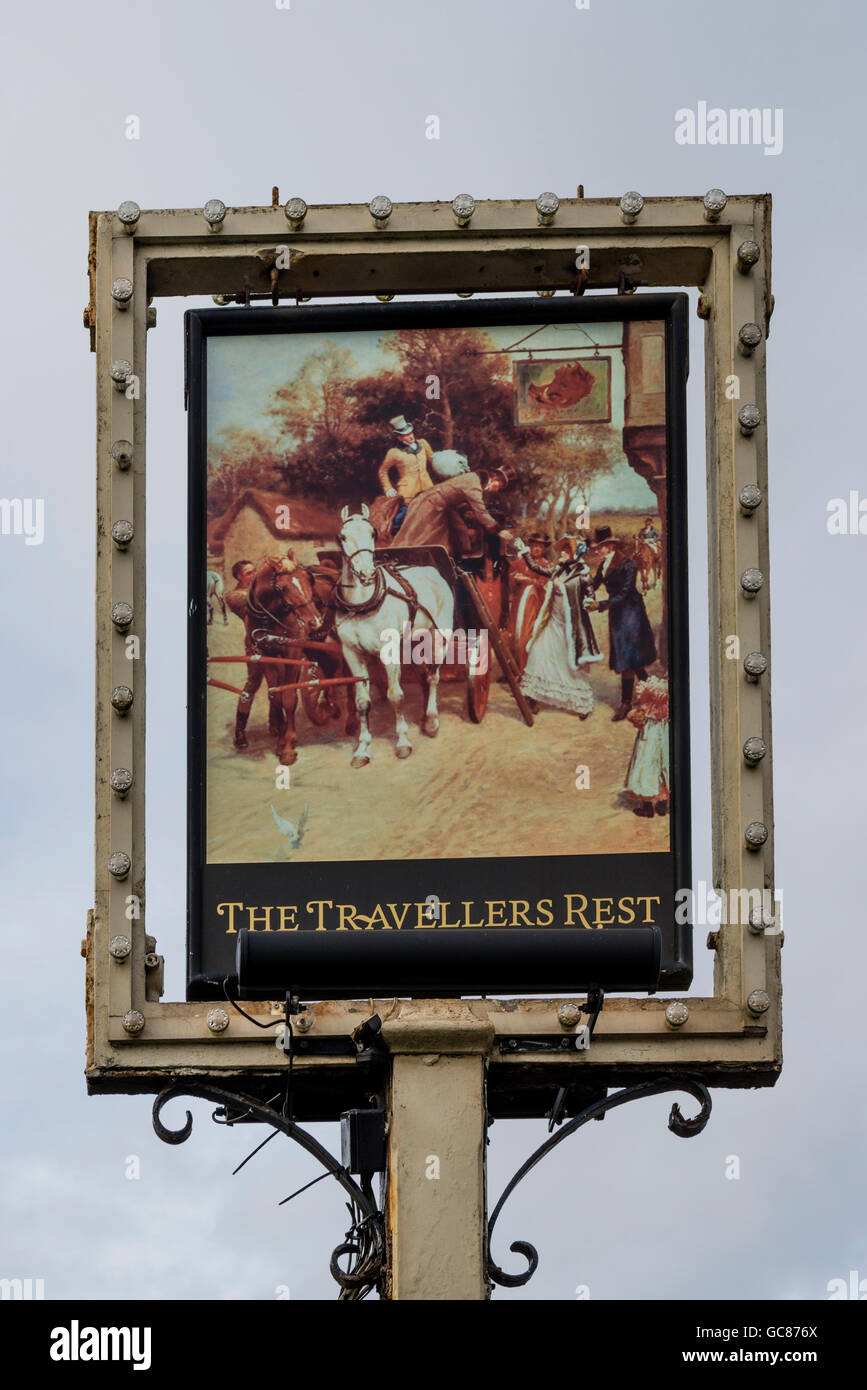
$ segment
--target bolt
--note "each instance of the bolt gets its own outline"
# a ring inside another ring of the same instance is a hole
[[[127,713],[133,702],[133,692],[127,685],[118,685],[113,688],[110,697],[110,702],[117,713],[123,715]]]
[[[132,235],[135,231],[141,214],[141,210],[138,204],[130,199],[121,203],[117,210],[117,215],[126,233]]]
[[[115,959],[120,961],[127,958],[131,952],[131,943],[129,938],[124,935],[115,935],[110,939],[109,948],[110,955]]]
[[[753,1015],[758,1016],[762,1014],[768,1010],[770,1006],[770,999],[769,995],[765,990],[759,989],[754,989],[747,998],[747,1008]]]
[[[542,193],[534,200],[537,213],[537,220],[539,225],[549,225],[553,222],[560,205],[559,197],[551,191]]]
[[[301,1033],[308,1033],[313,1026],[315,1020],[311,1010],[304,1010],[297,1015],[292,1023],[295,1030]]]
[[[665,1018],[669,1025],[673,1027],[681,1027],[689,1020],[689,1008],[683,1001],[676,1000],[668,1003],[665,1010]]]
[[[376,195],[369,201],[368,208],[371,216],[378,227],[384,227],[392,213],[393,209],[392,201],[385,195]]]
[[[133,775],[128,769],[120,767],[112,770],[109,780],[111,788],[121,799],[125,797],[131,788],[133,781]]]
[[[705,219],[710,222],[717,222],[727,203],[727,197],[723,190],[716,188],[712,188],[704,195],[703,202]]]
[[[139,1010],[131,1009],[124,1014],[122,1020],[122,1027],[129,1033],[134,1035],[140,1033],[144,1029],[145,1023],[145,1019],[143,1015]]]
[[[746,240],[737,247],[737,268],[740,273],[745,274],[749,273],[760,257],[760,248],[754,240]]]
[[[764,576],[761,570],[751,566],[742,573],[740,581],[743,594],[745,598],[754,598],[764,585]]]
[[[773,924],[773,917],[771,913],[764,909],[753,908],[750,912],[749,917],[749,930],[754,934],[758,935],[771,928]]]
[[[467,226],[475,210],[475,202],[471,195],[463,193],[457,195],[452,201],[451,207],[458,227]]]
[[[227,212],[226,206],[220,199],[211,199],[203,206],[203,215],[210,232],[220,232]]]
[[[144,963],[147,970],[156,970],[161,964],[161,958],[156,952],[147,952],[144,957]]]
[[[578,1003],[567,1001],[560,1004],[557,1014],[558,1020],[562,1027],[569,1028],[576,1026],[580,1018],[582,1011],[581,1007]]]
[[[644,198],[637,191],[629,191],[620,199],[620,208],[622,221],[627,224],[634,223],[642,210],[644,205]]]
[[[125,878],[129,874],[131,866],[131,860],[129,855],[124,852],[116,851],[109,856],[108,863],[108,869],[112,876],[120,880]]]
[[[133,620],[133,608],[129,603],[121,601],[114,604],[111,610],[111,620],[115,627],[120,631],[124,630],[130,626]]]
[[[293,197],[288,200],[284,207],[284,213],[293,230],[297,230],[301,227],[308,212],[308,206],[303,198],[297,197]]]
[[[206,1017],[206,1023],[209,1030],[213,1033],[218,1034],[223,1032],[228,1028],[230,1020],[228,1013],[225,1009],[218,1007],[210,1009]]]
[[[762,331],[759,325],[751,321],[741,326],[738,335],[738,344],[740,352],[747,357],[752,356],[755,349],[762,341]]]
[[[769,832],[767,826],[761,822],[755,821],[748,824],[744,832],[744,837],[747,848],[754,851],[760,849],[763,844],[767,841]]]
[[[510,1038],[508,1041],[507,1046],[511,1049],[516,1049],[518,1044],[516,1039]]]
[[[747,739],[743,746],[743,755],[746,762],[751,765],[757,765],[764,757],[767,750],[764,740],[761,737],[755,736]]]
[[[125,471],[130,468],[133,458],[133,447],[130,441],[124,440],[118,440],[113,443],[111,449],[111,455],[118,468]]]
[[[744,437],[749,438],[762,421],[761,410],[754,404],[746,404],[739,409],[737,417],[741,433]]]
[[[748,516],[752,514],[763,501],[763,493],[761,487],[754,483],[743,485],[739,493],[739,501],[742,514]]]
[[[746,677],[749,682],[756,683],[765,672],[767,668],[767,659],[763,653],[759,652],[751,652],[746,655],[743,664]]]
[[[133,371],[132,365],[127,359],[118,359],[111,362],[109,370],[109,375],[115,387],[118,391],[125,391]]]
[[[231,295],[223,294],[212,295],[212,301],[220,307],[225,307],[229,305],[233,302],[233,298]]]
[[[116,307],[120,310],[127,310],[134,294],[133,282],[128,277],[118,277],[112,281],[110,292]]]
[[[134,529],[132,523],[127,520],[118,520],[111,526],[111,535],[116,547],[120,550],[125,550],[133,539]]]
[[[394,294],[384,294],[380,295],[377,295],[376,298],[379,302],[386,303],[391,302],[394,298]]]

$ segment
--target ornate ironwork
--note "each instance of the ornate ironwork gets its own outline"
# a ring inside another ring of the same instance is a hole
[[[523,1241],[513,1242],[509,1248],[512,1252],[523,1256],[527,1261],[528,1269],[516,1274],[505,1273],[494,1261],[491,1254],[491,1243],[495,1224],[506,1201],[525,1176],[558,1145],[592,1119],[601,1118],[605,1113],[631,1101],[676,1090],[688,1092],[701,1104],[700,1112],[693,1118],[684,1117],[677,1102],[673,1104],[669,1113],[668,1128],[679,1137],[694,1137],[704,1129],[710,1116],[712,1105],[710,1093],[702,1081],[697,1078],[683,1075],[651,1079],[615,1092],[589,1105],[537,1148],[518,1170],[505,1188],[489,1219],[487,1241],[487,1266],[489,1278],[496,1284],[510,1288],[525,1285],[538,1268],[538,1253],[531,1243]],[[556,1122],[556,1110],[551,1119]]]
[[[352,1220],[343,1242],[336,1247],[330,1259],[330,1273],[341,1287],[340,1300],[360,1300],[377,1285],[384,1272],[385,1248],[383,1217],[379,1209],[369,1180],[364,1179],[358,1184],[347,1169],[309,1133],[268,1103],[209,1084],[190,1080],[171,1084],[156,1096],[153,1108],[153,1127],[158,1137],[170,1145],[185,1143],[192,1131],[193,1117],[187,1109],[185,1123],[177,1130],[170,1129],[162,1122],[161,1113],[168,1102],[181,1096],[195,1097],[216,1102],[218,1107],[212,1117],[218,1123],[229,1125],[250,1120],[266,1123],[296,1142],[320,1163],[340,1184],[350,1199],[347,1204]],[[352,1256],[354,1262],[346,1271],[338,1263],[344,1255]]]

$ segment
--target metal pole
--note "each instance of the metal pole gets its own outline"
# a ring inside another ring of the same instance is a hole
[[[440,1301],[484,1301],[490,1292],[486,1273],[485,1092],[485,1056],[493,1041],[493,1028],[486,1017],[474,1014],[472,1001],[403,1001],[399,1015],[383,1024],[383,1036],[392,1053],[388,1146],[388,1186],[386,1212],[389,1270],[387,1297],[393,1300]]]

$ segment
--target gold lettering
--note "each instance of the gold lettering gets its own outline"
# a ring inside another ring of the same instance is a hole
[[[587,897],[581,894],[565,894],[566,906],[566,920],[565,924],[567,927],[573,925],[573,913],[579,917],[583,926],[588,929],[591,925],[586,921],[583,914],[587,906]],[[573,908],[572,903],[574,898],[580,898],[581,904],[581,908]]]
[[[463,926],[471,928],[481,927],[485,926],[483,921],[471,922],[470,917],[474,904],[473,900],[462,901],[462,905],[465,909],[465,916]]]
[[[396,904],[389,903],[387,905],[393,917],[395,928],[400,930],[407,914],[410,904],[405,903],[403,906],[403,912],[398,919],[396,908]]]
[[[597,906],[596,911],[595,925],[599,927],[603,925],[612,925],[614,921],[613,914],[613,897],[593,898]],[[604,919],[601,916],[601,903],[609,904],[608,911],[611,915]]]
[[[631,905],[635,900],[631,897],[624,897],[619,900],[618,906],[621,914],[618,918],[618,923],[624,925],[631,923],[635,920],[635,912],[632,906],[626,907],[627,903]],[[626,910],[630,914],[626,917],[621,916]]]
[[[438,924],[440,928],[447,928],[452,929],[461,927],[462,923],[459,921],[450,924],[447,920],[450,902],[444,901],[440,903],[441,913],[441,917]]]
[[[548,926],[552,924],[554,919],[552,909],[553,903],[551,899],[542,899],[537,902],[537,920],[535,925],[540,926]],[[545,912],[547,915],[547,920],[541,921],[538,920],[538,912]],[[547,907],[542,905],[547,903]]]
[[[293,920],[298,907],[292,905],[280,906],[277,909],[280,915],[280,924],[277,931],[290,931],[299,930],[299,924]],[[293,924],[289,926],[284,925],[287,918]]]
[[[234,913],[236,908],[242,910],[245,905],[241,902],[226,902],[217,905],[217,915],[222,916],[225,908],[229,910],[229,924],[226,929],[226,933],[236,933],[237,929],[234,924]]]
[[[348,916],[351,928],[359,930],[363,928],[357,925],[355,919],[357,910],[354,905],[340,904],[335,904],[340,915],[339,925],[335,930],[346,930],[350,929],[345,925]]]
[[[636,897],[635,901],[639,904],[643,902],[648,903],[647,914],[644,919],[644,924],[653,924],[653,918],[651,914],[649,903],[654,902],[659,903],[661,898],[657,895],[652,897],[648,896]]]
[[[418,915],[416,926],[417,929],[435,928],[438,922],[426,915],[431,912],[431,904],[425,902],[416,904]]]
[[[318,921],[315,930],[326,930],[325,926],[323,922],[323,908],[333,906],[333,900],[312,900],[306,904],[305,910],[310,914],[314,909],[318,909]]]
[[[532,924],[526,919],[529,912],[529,901],[521,900],[512,900],[512,927],[517,927],[519,924],[517,918],[521,917],[521,924],[528,927]]]
[[[494,921],[494,908],[500,909],[501,913],[505,914],[505,900],[485,900],[488,908],[488,926],[493,927],[504,927],[508,924],[504,920],[500,921]]]
[[[270,916],[271,918],[272,906],[266,908],[257,910],[251,906],[247,908],[249,919],[248,927],[250,931],[256,930],[256,919],[262,917],[265,923],[264,930],[271,931]]]
[[[390,924],[386,921],[384,910],[382,905],[376,904],[368,920],[368,929],[373,929],[377,919],[384,929],[390,929]]]

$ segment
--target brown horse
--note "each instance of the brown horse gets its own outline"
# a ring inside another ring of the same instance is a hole
[[[281,689],[289,684],[338,674],[342,664],[340,655],[322,652],[306,654],[291,643],[307,640],[317,633],[322,620],[322,610],[317,604],[311,577],[290,549],[286,556],[268,557],[262,562],[248,592],[245,620],[249,646],[254,654],[262,659],[262,669],[269,693],[269,729],[277,741],[277,754],[281,763],[288,766],[297,760],[295,720],[298,689]],[[308,717],[316,726],[340,717],[340,709],[332,694],[335,687],[309,688],[302,690],[302,704]],[[354,701],[347,702],[347,733],[355,732],[348,727],[354,722]],[[269,656],[283,658],[280,663],[266,661]],[[298,660],[286,665],[284,660],[297,656]]]

